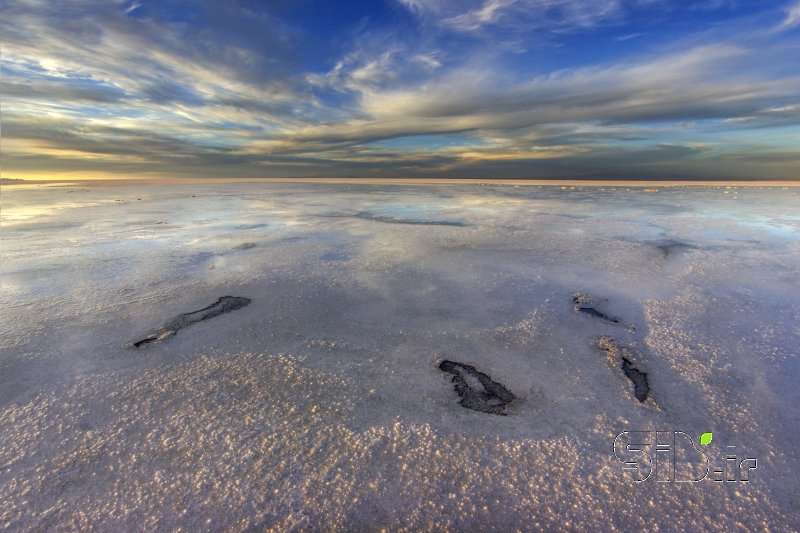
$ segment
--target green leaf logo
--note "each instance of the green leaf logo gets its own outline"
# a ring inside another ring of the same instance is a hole
[[[712,440],[712,433],[710,432],[704,432],[700,437],[700,444],[703,445],[708,445]]]

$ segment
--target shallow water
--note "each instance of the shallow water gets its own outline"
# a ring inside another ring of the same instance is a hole
[[[542,529],[798,529],[800,434],[795,407],[800,401],[800,196],[797,189],[673,188],[654,194],[637,189],[477,186],[422,186],[214,183],[198,185],[2,188],[0,268],[0,524],[15,529],[288,529]],[[726,452],[758,461],[747,482],[677,482],[634,481],[614,453],[614,439],[623,431],[658,431],[690,434],[712,468],[726,466]],[[440,363],[446,359],[474,367],[515,395],[502,416],[465,409]],[[192,324],[160,342],[130,347],[175,317],[204,308],[226,294],[251,299],[249,306]],[[626,347],[637,370],[648,375],[649,397],[640,403],[625,372],[596,345],[603,335]],[[619,320],[617,324],[574,308],[573,294],[588,294],[599,312]],[[696,442],[708,430],[715,436],[707,447]]]

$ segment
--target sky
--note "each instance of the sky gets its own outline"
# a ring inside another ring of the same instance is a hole
[[[361,2],[293,0],[251,1],[91,0],[0,0],[2,177],[29,179],[119,178],[404,177],[622,179],[800,179],[800,0],[369,0]]]

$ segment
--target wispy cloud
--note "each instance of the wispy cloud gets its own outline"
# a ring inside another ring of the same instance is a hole
[[[482,6],[454,16],[442,20],[443,25],[450,28],[462,31],[473,31],[478,30],[487,25],[496,23],[502,19],[507,13],[509,8],[515,5],[516,0],[487,0]]]
[[[574,28],[588,27],[608,21],[621,13],[621,0],[481,0],[477,1],[435,0],[398,0],[416,15],[428,22],[446,29],[459,32],[477,32],[493,26],[521,31],[541,30],[562,31]]]
[[[622,42],[641,37],[644,34],[640,33],[630,33],[632,34],[627,34],[620,36],[614,38],[614,41],[618,42]]]
[[[131,13],[142,6],[142,3],[138,2],[133,2],[131,5],[124,10],[125,14],[129,14]]]
[[[779,27],[784,30],[792,28],[800,24],[800,2],[796,2],[787,8],[786,15]]]

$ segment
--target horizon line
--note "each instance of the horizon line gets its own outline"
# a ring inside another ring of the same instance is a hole
[[[169,178],[138,178],[117,177],[113,178],[45,179],[1,178],[0,184],[7,186],[22,185],[55,185],[81,184],[85,186],[151,184],[234,183],[240,182],[289,183],[375,184],[460,185],[494,185],[541,186],[598,187],[614,186],[627,187],[646,187],[651,186],[672,187],[800,187],[800,178],[775,180],[771,179],[712,179],[690,180],[648,179],[606,179],[557,178],[547,179],[504,178],[399,178],[339,177],[318,177],[206,178],[175,177]]]

